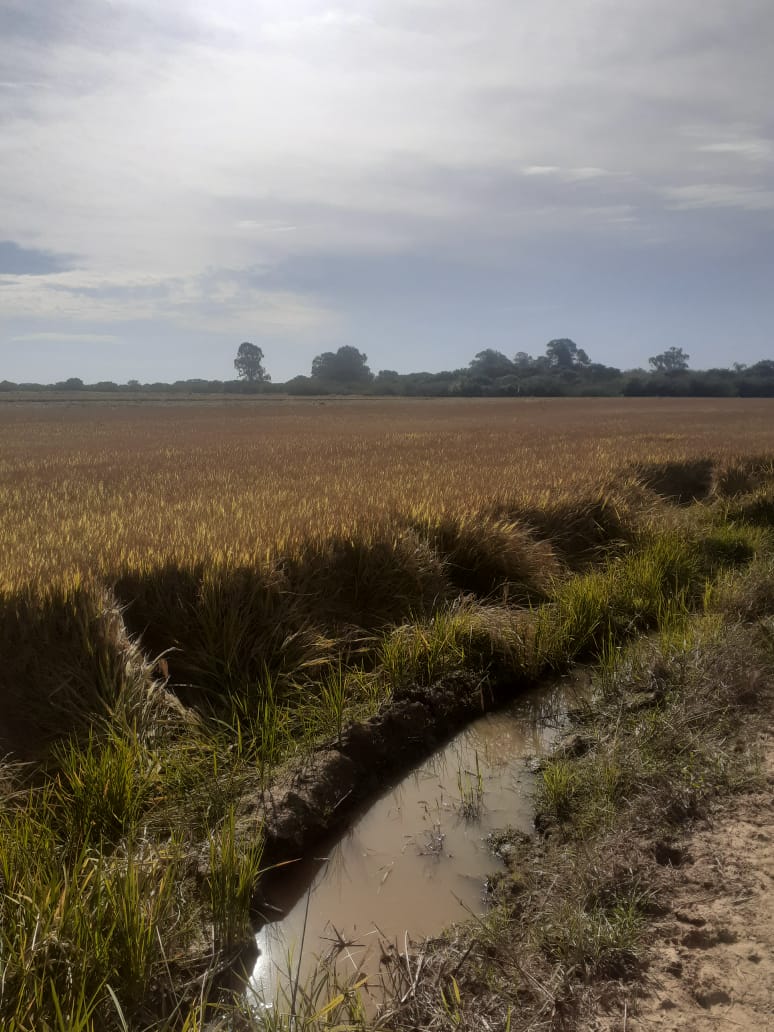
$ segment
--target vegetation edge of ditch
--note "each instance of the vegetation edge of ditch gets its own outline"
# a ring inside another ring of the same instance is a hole
[[[389,983],[400,988],[378,1024],[401,1031],[420,1027],[470,1029],[483,1027],[542,1030],[618,1027],[616,1015],[636,1015],[638,1000],[644,997],[652,921],[670,911],[670,884],[666,873],[688,861],[682,842],[714,812],[727,810],[735,796],[760,789],[759,751],[771,731],[771,705],[774,694],[774,629],[770,616],[748,623],[711,613],[694,616],[683,644],[663,633],[656,642],[636,642],[630,651],[640,665],[635,678],[625,659],[603,675],[610,678],[603,695],[567,735],[543,767],[543,788],[534,837],[506,832],[492,843],[505,862],[505,872],[490,885],[493,906],[488,916],[454,928],[431,943],[415,944],[412,955],[389,954]],[[691,734],[683,757],[671,750],[676,738],[640,747],[649,734],[668,730],[680,717],[687,721],[674,732]]]

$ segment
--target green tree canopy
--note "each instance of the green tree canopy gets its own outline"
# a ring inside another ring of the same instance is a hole
[[[690,356],[681,348],[673,346],[664,352],[655,356],[649,358],[649,365],[657,372],[666,372],[668,373],[687,370]]]
[[[514,364],[507,356],[497,350],[485,349],[476,354],[469,364],[470,372],[474,375],[483,377],[490,380],[497,379],[513,373],[515,369]]]
[[[587,353],[572,340],[568,338],[550,340],[546,348],[546,354],[551,368],[559,370],[569,370],[587,367],[590,363]]]
[[[342,346],[335,352],[326,352],[316,357],[313,361],[311,375],[316,379],[345,384],[370,383],[373,378],[372,374],[367,364],[367,355],[352,346]]]
[[[264,355],[261,348],[249,342],[243,342],[239,347],[234,364],[238,377],[251,383],[266,383],[272,379],[263,366]]]

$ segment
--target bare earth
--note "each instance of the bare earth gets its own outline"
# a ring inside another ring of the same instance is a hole
[[[653,947],[642,997],[624,1006],[624,1012],[592,1025],[597,1030],[635,1032],[654,1029],[724,1032],[774,1029],[774,809],[771,790],[774,785],[774,759],[771,737],[766,739],[765,786],[760,792],[730,798],[710,818],[698,825],[682,844],[682,856],[675,856],[676,867],[666,866],[661,896],[670,911],[653,926]]]

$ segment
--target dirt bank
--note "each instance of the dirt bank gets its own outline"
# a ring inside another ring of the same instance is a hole
[[[721,801],[710,814],[678,842],[673,858],[677,866],[665,865],[660,894],[666,913],[651,926],[653,940],[641,986],[625,997],[620,1013],[590,1020],[588,1029],[597,1032],[691,1029],[697,1032],[758,1032],[770,1026],[774,1012],[774,801],[774,751],[770,735],[766,742],[766,782],[763,790]]]

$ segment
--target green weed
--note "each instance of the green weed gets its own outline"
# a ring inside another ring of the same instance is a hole
[[[480,817],[483,803],[484,789],[483,775],[480,766],[478,752],[475,752],[475,770],[473,771],[459,767],[457,773],[457,783],[459,798],[459,812],[466,821],[477,821]]]
[[[217,950],[228,950],[242,944],[250,926],[251,905],[260,875],[263,846],[262,837],[253,835],[248,839],[238,835],[234,812],[232,808],[219,827],[209,834],[209,866],[207,878],[208,897],[212,915],[214,944]]]
[[[578,777],[575,767],[566,760],[549,760],[541,770],[541,808],[561,820],[567,817],[572,811],[574,802],[579,791]]]
[[[140,820],[149,801],[158,772],[158,765],[136,737],[125,738],[112,732],[100,739],[92,732],[84,746],[72,738],[54,750],[54,762],[58,769],[55,792],[51,802],[61,815],[60,823],[66,827],[70,846],[76,852],[85,845],[100,847],[118,842],[122,836],[130,834]]]
[[[637,896],[630,895],[615,899],[604,906],[584,900],[577,902],[566,901],[547,912],[545,922],[538,932],[539,944],[553,962],[559,963],[570,977],[580,974],[582,978],[603,975],[615,977],[626,972],[637,958],[641,946],[644,927],[644,920]]]

